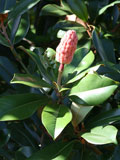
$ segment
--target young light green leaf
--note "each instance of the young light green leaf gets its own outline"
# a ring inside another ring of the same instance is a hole
[[[22,84],[32,87],[36,88],[40,88],[44,87],[51,88],[51,85],[50,85],[43,80],[38,78],[39,77],[32,76],[34,75],[24,74],[14,74],[14,76],[12,80],[11,81],[12,84],[16,83],[21,84]]]
[[[56,139],[60,134],[63,130],[68,124],[72,119],[72,114],[69,109],[69,108],[63,105],[54,104],[50,104],[46,106],[45,106],[42,113],[42,122],[44,126],[53,139]]]
[[[116,136],[118,131],[117,128],[111,125],[110,125],[103,127],[104,126],[99,126],[92,129],[91,128],[91,132],[82,134],[81,138],[82,137],[83,138],[88,142],[92,144],[99,145],[107,144],[112,143],[117,144]]]
[[[33,94],[29,93],[27,94],[21,94],[9,96],[7,96],[0,98],[0,121],[5,121],[18,120],[22,120],[27,118],[31,116],[38,108],[43,106],[47,104],[48,100],[49,99],[45,96],[37,94]]]

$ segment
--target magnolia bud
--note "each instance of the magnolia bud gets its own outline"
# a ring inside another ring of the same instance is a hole
[[[63,38],[61,40],[57,48],[56,49],[56,61],[57,61],[62,64],[67,64],[71,63],[71,62],[73,58],[74,53],[76,49],[78,40],[76,33],[74,30],[68,30],[65,34]]]

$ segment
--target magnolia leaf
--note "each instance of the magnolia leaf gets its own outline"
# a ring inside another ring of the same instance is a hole
[[[12,84],[16,83],[21,84],[22,84],[32,87],[36,88],[40,88],[44,87],[51,88],[51,85],[50,85],[43,80],[38,78],[39,77],[32,76],[34,75],[24,74],[14,74],[14,76],[12,80],[11,81]]]
[[[44,107],[42,114],[42,122],[44,126],[53,139],[56,139],[60,134],[63,130],[68,124],[72,119],[72,114],[69,109],[69,108],[63,105],[53,104],[48,104],[48,105]]]
[[[71,111],[73,115],[72,123],[74,127],[78,126],[79,123],[82,122],[89,112],[92,110],[94,106],[85,106],[79,105],[73,102],[72,101],[71,110]]]
[[[117,144],[116,136],[118,131],[117,128],[111,125],[110,125],[103,127],[104,126],[99,126],[92,129],[91,128],[91,132],[82,134],[82,135],[81,137],[85,139],[87,142],[97,145],[107,144],[112,143]]]

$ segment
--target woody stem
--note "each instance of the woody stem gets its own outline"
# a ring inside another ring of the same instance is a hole
[[[57,82],[57,84],[60,90],[61,87],[61,83],[62,75],[64,68],[64,64],[60,64],[59,69],[58,77]]]

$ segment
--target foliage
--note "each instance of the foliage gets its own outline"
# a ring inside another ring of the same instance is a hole
[[[120,79],[120,65],[119,61],[120,53],[120,0],[114,0],[113,1],[107,0],[102,1],[96,0],[45,0],[1,0],[0,3],[0,90],[0,157],[1,160],[58,160],[87,160],[91,159],[98,160],[115,160],[120,159],[120,144],[120,93],[119,89]],[[59,64],[55,59],[56,51],[54,51],[67,30],[75,30],[78,38],[78,44],[72,62],[64,66],[61,85],[58,84],[59,71]]]

